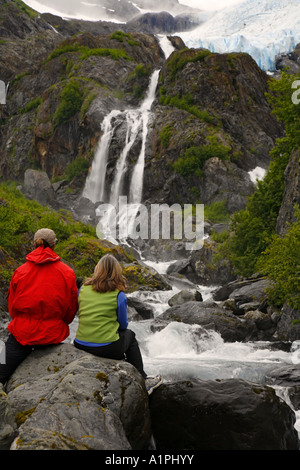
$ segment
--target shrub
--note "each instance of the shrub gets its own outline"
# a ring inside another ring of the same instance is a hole
[[[70,181],[75,177],[82,174],[87,172],[89,167],[89,162],[88,164],[87,160],[80,156],[78,156],[67,166],[65,174],[66,174],[66,178],[69,182]]]
[[[300,309],[300,212],[299,207],[296,209],[297,222],[291,225],[286,235],[282,237],[274,235],[271,242],[258,260],[257,266],[260,271],[273,281],[273,283],[269,290],[269,294],[270,300],[274,305],[281,306],[287,301],[293,309]]]
[[[151,72],[151,68],[150,66],[146,66],[143,64],[138,64],[135,68],[134,72],[134,76],[137,77],[149,77],[149,76]]]
[[[83,103],[84,97],[84,93],[81,87],[81,82],[75,79],[71,79],[64,88],[61,94],[61,101],[56,110],[54,118],[54,123],[56,126],[62,123],[67,121],[78,112],[79,112]]]
[[[168,147],[170,140],[172,136],[173,126],[173,124],[167,124],[162,130],[159,135],[160,140],[164,147]]]
[[[62,44],[58,46],[53,50],[45,61],[46,63],[55,58],[61,55],[72,52],[76,52],[80,53],[80,60],[85,60],[92,56],[110,56],[113,60],[118,60],[121,58],[128,60],[132,60],[126,53],[123,49],[105,48],[90,48],[86,46],[82,46],[76,43],[74,44]]]
[[[169,59],[167,63],[168,69],[170,76],[171,80],[174,80],[178,72],[179,71],[184,68],[187,63],[191,62],[195,62],[199,61],[203,63],[204,59],[212,54],[209,50],[203,49],[199,50],[187,49],[183,49],[172,54]]]
[[[223,160],[229,158],[230,148],[218,143],[212,142],[207,145],[199,146],[193,146],[186,149],[184,156],[180,158],[175,162],[173,166],[175,171],[180,174],[186,177],[192,175],[201,176],[203,167],[205,161],[213,157],[217,157]]]
[[[216,201],[218,202],[214,202],[209,205],[205,206],[205,218],[210,220],[211,222],[216,223],[225,223],[229,222],[230,216],[227,209],[226,204],[224,201]]]
[[[22,114],[29,112],[39,107],[42,102],[42,97],[39,97],[27,103],[24,107],[20,109],[19,113]]]
[[[203,121],[210,124],[214,122],[214,117],[210,116],[206,110],[200,110],[197,106],[193,104],[193,99],[190,95],[186,95],[182,97],[177,96],[173,97],[164,94],[164,87],[162,87],[161,90],[160,103],[164,106],[168,106],[166,105],[177,107],[178,109],[182,109],[193,115]]]
[[[54,230],[59,241],[67,241],[72,234],[81,233],[86,233],[92,236],[96,236],[94,228],[88,225],[75,221],[70,214],[65,211],[56,212],[41,205],[35,201],[27,200],[16,187],[16,185],[11,183],[0,184],[0,246],[8,252],[13,257],[18,257],[18,248],[24,246],[26,250],[32,249],[32,236],[40,227],[47,227]],[[21,257],[23,261],[24,253],[21,252]]]

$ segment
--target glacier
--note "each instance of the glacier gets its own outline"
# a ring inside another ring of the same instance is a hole
[[[260,68],[266,71],[275,71],[275,55],[291,52],[300,41],[300,0],[246,0],[236,5],[215,11],[207,21],[192,31],[176,33],[184,42],[188,48],[205,48],[211,51],[220,53],[229,52],[245,52],[252,56]]]

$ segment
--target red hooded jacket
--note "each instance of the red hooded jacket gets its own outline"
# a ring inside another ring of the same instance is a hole
[[[78,309],[78,292],[74,271],[60,260],[59,256],[49,248],[38,247],[25,257],[27,261],[14,272],[8,292],[8,309],[12,319],[7,328],[21,345],[54,344],[60,343],[69,336],[69,325],[72,321]]]

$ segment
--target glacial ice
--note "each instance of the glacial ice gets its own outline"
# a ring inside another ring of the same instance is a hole
[[[300,0],[251,0],[246,0],[236,5],[217,11],[203,24],[193,31],[176,33],[189,48],[206,48],[213,52],[245,52],[251,55],[260,67],[264,70],[275,70],[275,58],[277,54],[291,52],[300,41]]]

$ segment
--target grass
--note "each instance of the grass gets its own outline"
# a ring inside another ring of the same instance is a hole
[[[107,48],[91,48],[77,44],[61,44],[54,49],[48,57],[45,62],[46,63],[62,55],[67,53],[74,52],[80,53],[80,60],[85,60],[92,56],[102,56],[110,57],[115,60],[124,59],[129,61],[134,59],[129,57],[123,49]]]

